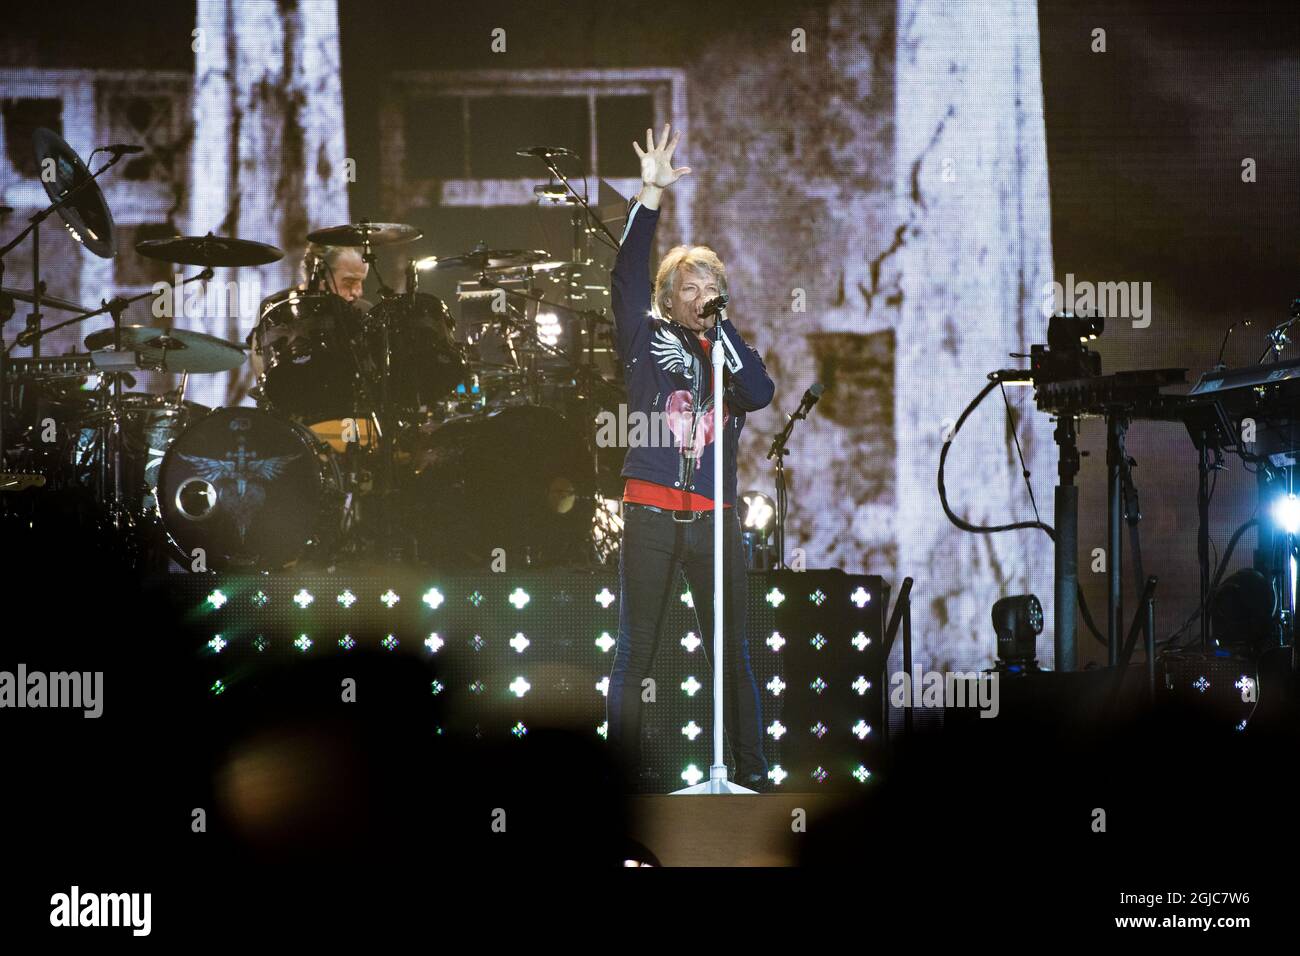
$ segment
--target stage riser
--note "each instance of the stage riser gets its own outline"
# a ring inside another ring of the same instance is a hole
[[[191,680],[194,692],[208,696],[214,721],[259,698],[265,677],[306,660],[317,662],[311,679],[329,681],[319,692],[341,700],[349,656],[368,671],[376,657],[421,661],[428,681],[409,690],[414,718],[428,721],[431,734],[470,739],[527,742],[529,731],[557,726],[605,736],[607,677],[612,666],[619,616],[617,572],[606,573],[541,571],[495,574],[429,575],[402,569],[387,574],[243,575],[172,575],[164,583],[195,657]],[[881,578],[828,571],[750,573],[748,600],[749,659],[761,694],[766,756],[784,791],[860,791],[881,764],[881,650],[887,589]],[[711,621],[701,632],[684,583],[669,607],[652,671],[656,699],[643,707],[643,791],[668,792],[695,781],[692,769],[705,776],[712,760]]]

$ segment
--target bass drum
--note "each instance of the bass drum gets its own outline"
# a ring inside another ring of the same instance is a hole
[[[248,407],[218,408],[182,432],[170,446],[160,466],[157,496],[159,513],[167,533],[189,563],[200,548],[207,567],[215,569],[237,568],[271,570],[288,567],[304,556],[327,559],[341,534],[344,514],[343,484],[336,458],[305,426]]]
[[[403,491],[405,523],[414,533],[418,561],[456,569],[465,562],[486,563],[496,548],[504,549],[511,567],[552,564],[587,556],[592,542],[596,467],[580,432],[554,410],[538,406],[516,406],[443,423],[424,435],[413,455],[415,469]]]

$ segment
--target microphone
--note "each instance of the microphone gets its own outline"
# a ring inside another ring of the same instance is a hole
[[[1223,357],[1229,337],[1237,326],[1248,327],[1254,324],[1252,320],[1247,319],[1245,320],[1239,320],[1231,324],[1225,333],[1216,360],[1215,370],[1220,370],[1226,368],[1223,362]]]
[[[808,413],[817,402],[825,390],[821,383],[814,382],[805,392],[795,413],[790,415],[781,431],[774,438],[766,456],[768,460],[778,455],[783,457],[778,459],[778,464],[787,452],[785,445],[792,431],[796,421],[806,419]]]
[[[320,256],[314,257],[310,274],[308,278],[308,292],[314,294],[318,294],[322,292],[324,284],[324,262]]]
[[[807,414],[817,402],[820,398],[824,391],[824,386],[820,383],[815,382],[805,391],[798,409],[792,417],[801,419],[806,418]]]
[[[717,314],[726,307],[729,301],[729,297],[727,293],[722,293],[706,301],[698,317],[702,318]]]
[[[530,156],[543,158],[552,157],[572,157],[576,155],[573,151],[564,147],[552,146],[533,146],[516,150],[516,155],[526,157]]]
[[[144,147],[139,145],[131,144],[111,144],[102,148],[112,153],[116,156],[131,154],[137,154],[144,151]]]

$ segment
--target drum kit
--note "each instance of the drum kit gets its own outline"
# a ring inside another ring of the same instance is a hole
[[[0,304],[32,306],[25,331],[0,352],[0,513],[33,526],[50,507],[66,513],[69,501],[113,552],[141,567],[265,571],[356,562],[410,562],[448,568],[485,563],[503,550],[513,565],[601,562],[611,555],[617,537],[599,495],[618,493],[617,465],[597,456],[594,421],[600,409],[620,400],[608,320],[587,301],[606,294],[602,275],[576,239],[573,259],[557,260],[542,250],[476,248],[458,255],[406,259],[404,289],[389,289],[378,272],[377,251],[414,242],[423,235],[410,224],[363,222],[315,230],[305,238],[316,246],[356,248],[378,282],[378,302],[366,312],[336,293],[321,275],[265,301],[247,345],[172,325],[148,326],[124,322],[126,308],[154,291],[89,308],[45,294],[36,251],[39,223],[57,210],[75,239],[104,259],[117,254],[113,220],[95,180],[121,157],[116,154],[93,175],[60,137],[43,129],[34,138],[39,163],[51,157],[59,171],[47,206],[0,253],[0,259],[30,234],[33,240],[32,290],[3,287]],[[181,284],[211,281],[215,270],[255,267],[283,259],[281,250],[263,243],[208,234],[138,242],[138,255],[200,270]],[[184,399],[189,376],[235,371],[256,354],[256,405],[209,408]],[[84,352],[44,358],[40,342],[56,329],[107,315],[113,324],[84,336]],[[441,299],[418,288],[422,273],[469,274],[458,286],[459,318]],[[132,390],[139,372],[170,373],[179,384],[162,394]],[[71,318],[43,327],[43,308],[69,313]],[[17,346],[31,346],[31,358],[8,355]]]

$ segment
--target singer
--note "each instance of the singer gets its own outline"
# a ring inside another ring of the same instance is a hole
[[[726,292],[726,270],[716,253],[706,246],[677,246],[664,255],[651,286],[649,259],[663,192],[691,169],[673,168],[671,160],[682,134],[665,126],[656,144],[653,130],[647,130],[645,149],[633,143],[641,164],[642,187],[631,206],[610,282],[618,348],[627,383],[629,412],[665,413],[675,442],[668,448],[657,442],[629,448],[625,459],[624,526],[620,563],[620,625],[607,698],[608,738],[630,792],[640,791],[640,749],[643,681],[649,675],[667,606],[678,597],[679,578],[685,574],[705,648],[711,647],[713,611],[713,472],[711,443],[720,436],[724,442],[726,582],[724,597],[724,724],[731,753],[728,778],[756,791],[767,789],[758,689],[750,667],[745,629],[746,572],[736,514],[736,455],[746,413],[768,406],[775,388],[758,353],[748,345],[713,300]],[[724,436],[713,435],[711,341],[706,334],[720,321],[728,348],[724,369]]]

